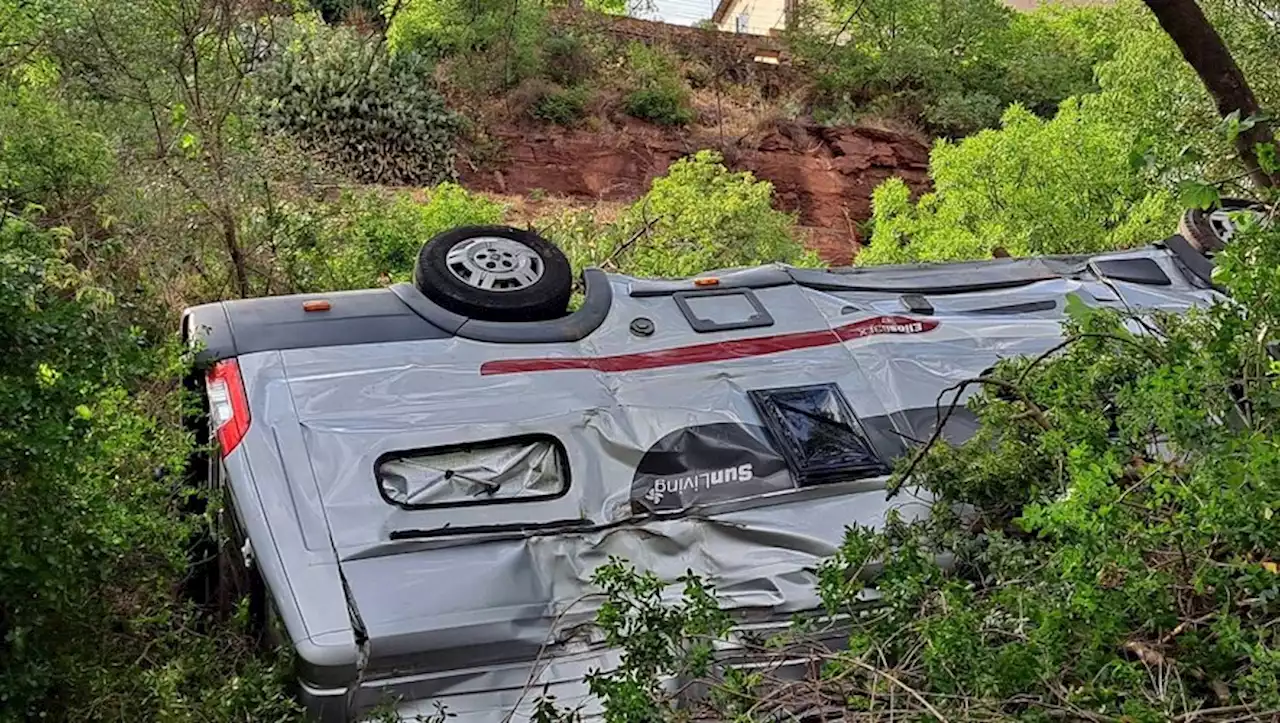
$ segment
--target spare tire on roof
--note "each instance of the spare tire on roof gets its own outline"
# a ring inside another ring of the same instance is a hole
[[[1266,209],[1258,203],[1242,199],[1227,198],[1220,200],[1218,207],[1206,210],[1192,209],[1184,213],[1179,223],[1179,233],[1201,252],[1208,254],[1222,250],[1238,229],[1238,225],[1233,216],[1240,213],[1254,213],[1261,219]]]
[[[414,274],[415,284],[422,293],[441,307],[470,318],[492,321],[540,321],[558,318],[566,314],[572,288],[572,273],[568,259],[554,244],[531,231],[504,226],[473,226],[456,228],[438,235],[426,243],[420,251]]]

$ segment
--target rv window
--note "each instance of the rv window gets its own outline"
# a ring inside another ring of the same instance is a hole
[[[552,437],[538,436],[489,441],[469,445],[391,453],[380,458],[375,468],[381,493],[388,502],[407,508],[438,507],[545,500],[560,496],[567,491],[569,483],[567,459],[562,446]]]
[[[888,469],[868,442],[860,423],[838,386],[832,383],[749,392],[752,402],[799,485],[816,484],[854,479],[886,473]]]
[[[695,331],[702,333],[718,331],[733,330],[772,325],[774,321],[753,292],[748,289],[727,289],[696,292],[681,292],[673,295],[677,306]]]

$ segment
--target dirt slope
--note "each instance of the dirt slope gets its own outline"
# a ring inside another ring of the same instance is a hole
[[[805,123],[778,123],[737,140],[687,134],[640,124],[603,132],[557,129],[503,129],[494,134],[505,149],[500,160],[462,166],[462,183],[475,190],[517,195],[536,192],[586,201],[627,201],[641,196],[652,179],[662,174],[673,160],[703,148],[720,148],[730,165],[774,183],[776,206],[797,213],[799,223],[809,231],[810,245],[832,264],[848,264],[857,248],[856,224],[871,216],[870,196],[876,185],[893,174],[902,177],[917,193],[927,188],[928,148],[918,139],[890,131],[853,127],[826,127]]]

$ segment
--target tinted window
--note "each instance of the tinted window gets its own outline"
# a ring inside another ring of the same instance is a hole
[[[749,396],[796,479],[801,485],[852,479],[886,473],[887,469],[867,440],[860,423],[836,384],[819,385],[752,391]]]
[[[406,507],[430,507],[512,502],[554,498],[567,492],[569,481],[565,450],[551,437],[524,437],[519,439],[499,440],[471,445],[400,452],[385,455],[377,462],[376,473],[382,495],[389,502]]]

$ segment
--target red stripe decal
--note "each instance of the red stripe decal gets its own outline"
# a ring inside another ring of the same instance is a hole
[[[886,316],[866,319],[829,330],[793,333],[764,337],[732,340],[630,354],[599,357],[574,357],[495,360],[481,363],[480,375],[495,375],[542,371],[571,370],[591,370],[601,372],[622,372],[745,358],[801,349],[830,345],[878,334],[910,334],[926,332],[938,327],[938,320],[899,316]]]

